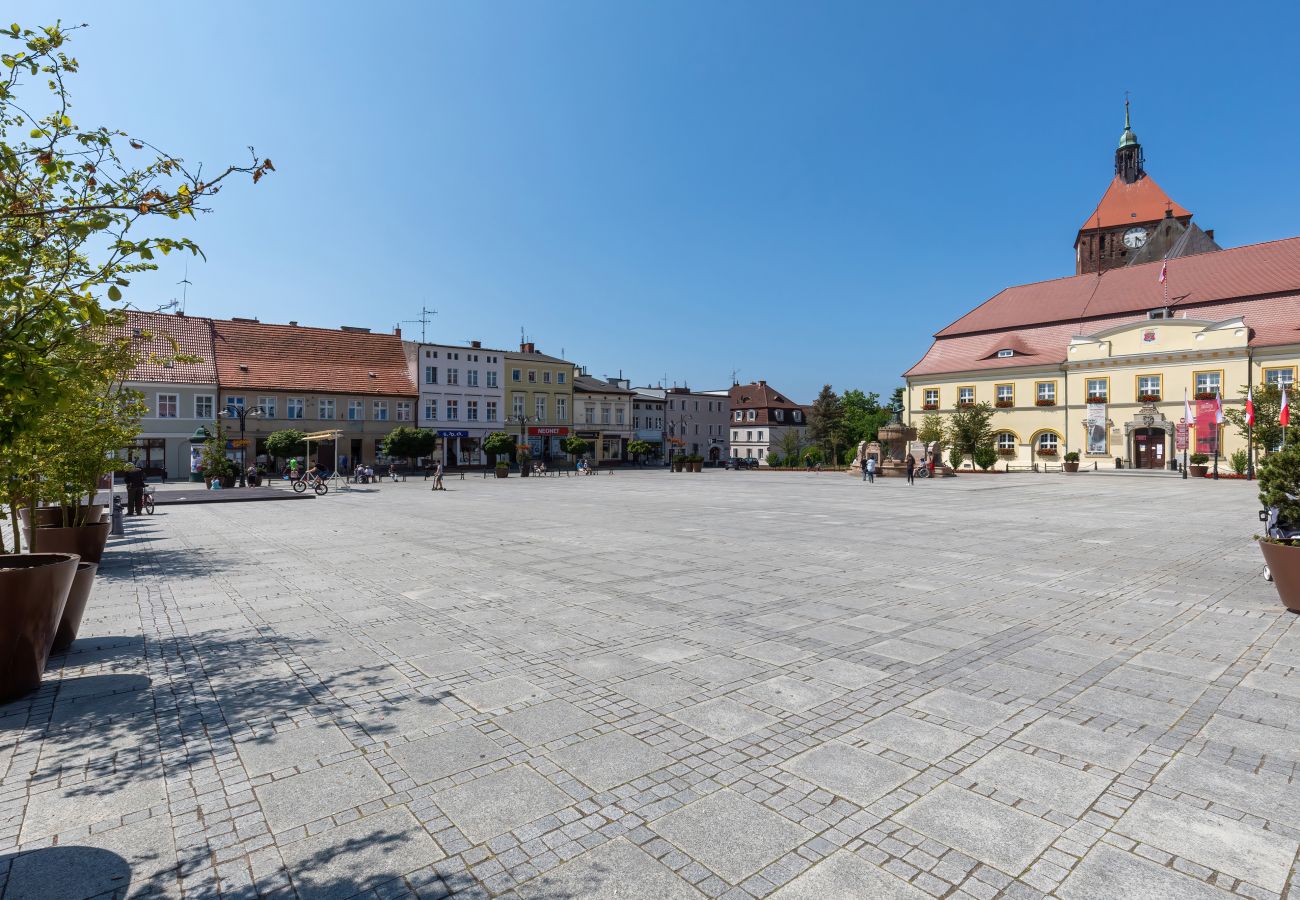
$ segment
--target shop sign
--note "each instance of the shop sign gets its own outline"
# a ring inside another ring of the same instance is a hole
[[[661,442],[663,439],[662,432],[654,429],[640,429],[636,431],[636,438],[650,442]]]
[[[469,432],[466,430],[440,430],[436,433],[438,437],[449,438],[465,438],[469,437]]]
[[[567,436],[569,432],[568,427],[554,426],[530,426],[528,429],[528,434],[534,436]]]
[[[1175,427],[1175,450],[1184,451],[1189,448],[1189,426],[1184,422],[1180,422]]]
[[[600,432],[596,431],[576,432],[576,436],[588,440],[600,440]]]

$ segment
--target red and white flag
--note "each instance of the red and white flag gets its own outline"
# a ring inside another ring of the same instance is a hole
[[[1162,268],[1160,272],[1158,281],[1162,284],[1166,283],[1167,277],[1167,261],[1162,264]]]
[[[1248,388],[1248,395],[1246,403],[1246,422],[1249,427],[1255,425],[1255,412],[1253,402],[1253,387]]]
[[[1223,406],[1220,392],[1216,394],[1216,424],[1222,425],[1224,419]]]
[[[1185,407],[1184,416],[1184,421],[1189,427],[1189,428],[1193,426],[1195,421],[1193,417],[1188,396],[1187,390],[1185,387],[1185,394],[1184,403]]]
[[[1286,386],[1285,384],[1282,390],[1280,411],[1279,418],[1279,424],[1285,427],[1289,425],[1289,403]]]

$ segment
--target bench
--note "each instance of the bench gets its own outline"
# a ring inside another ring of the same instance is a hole
[[[1025,472],[1029,471],[1038,472],[1038,464],[1020,465],[1014,466],[1008,463],[1006,466],[1006,472]]]

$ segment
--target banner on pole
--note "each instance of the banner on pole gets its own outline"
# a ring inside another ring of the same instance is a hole
[[[1175,426],[1175,449],[1179,451],[1186,451],[1189,447],[1189,426],[1185,423],[1180,423]]]
[[[1196,452],[1212,456],[1216,454],[1218,445],[1218,423],[1217,419],[1218,407],[1217,401],[1213,399],[1205,400],[1197,399],[1195,408],[1196,416]]]
[[[1108,453],[1106,403],[1088,403],[1087,408],[1087,453],[1091,455],[1104,455]]]

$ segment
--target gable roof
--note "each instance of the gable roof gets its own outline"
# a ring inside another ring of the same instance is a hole
[[[1148,321],[1144,310],[1091,319],[1086,322],[1061,322],[1031,326],[997,336],[982,332],[937,338],[924,356],[904,374],[911,376],[1060,364],[1066,360],[1071,339],[1077,336],[1091,336],[1118,325]],[[1300,345],[1300,290],[1291,293],[1260,298],[1234,299],[1180,307],[1180,316],[1216,322],[1241,317],[1250,330],[1250,347]],[[987,352],[995,344],[1009,344],[1013,339],[1019,347],[1012,358],[1000,358]],[[1155,325],[1176,320],[1155,320]]]
[[[580,391],[590,393],[620,394],[633,395],[635,391],[623,388],[618,385],[580,373],[575,373],[572,383],[575,392]]]
[[[400,335],[260,323],[249,321],[212,320],[218,381],[223,390],[238,388],[366,395],[418,395],[410,374]]]
[[[1173,201],[1148,174],[1131,183],[1126,183],[1117,173],[1105,191],[1098,205],[1080,227],[1080,232],[1129,224],[1136,224],[1156,221],[1163,218],[1169,209],[1174,217],[1189,217],[1193,214]]]
[[[1115,268],[1100,275],[1085,274],[1005,289],[936,334],[940,338],[949,336],[1140,313],[1168,305],[1177,308],[1226,300],[1300,291],[1300,237],[1183,257],[1168,263],[1168,304],[1159,278],[1161,262]]]
[[[763,381],[759,381],[744,385],[733,385],[729,392],[731,409],[763,408],[802,409],[801,405],[789,399]]]
[[[123,324],[105,328],[108,338],[130,339],[137,361],[127,379],[177,384],[214,384],[218,381],[210,319],[206,318],[128,310]],[[183,355],[200,358],[198,363],[180,362],[165,365],[166,358]]]

